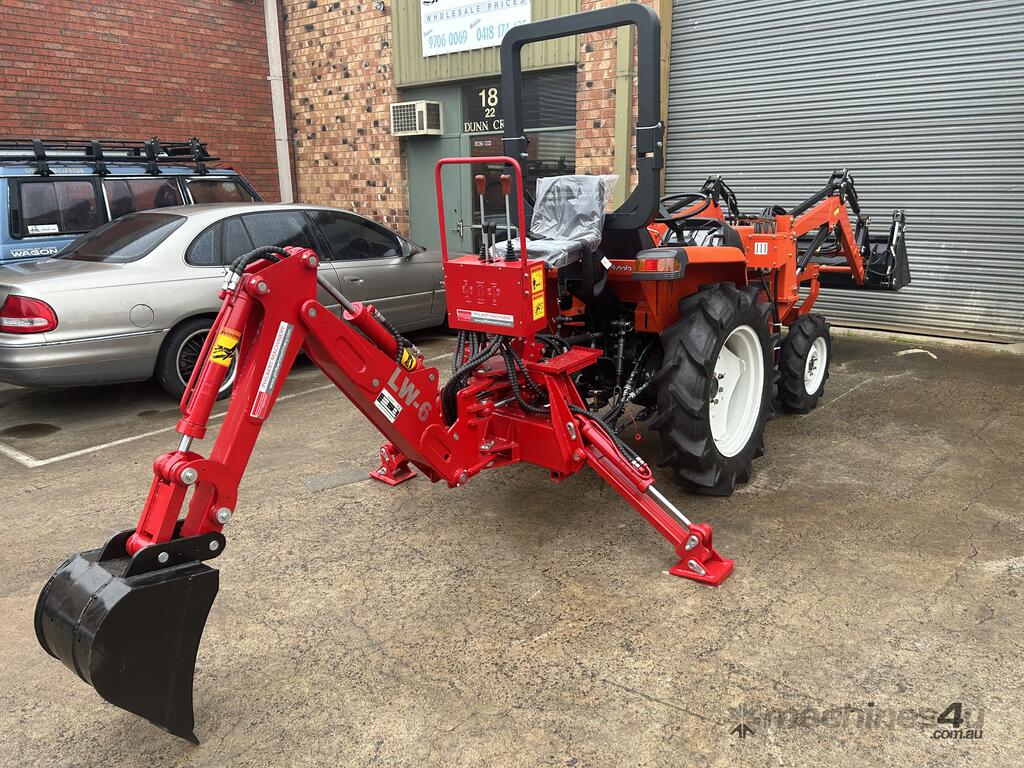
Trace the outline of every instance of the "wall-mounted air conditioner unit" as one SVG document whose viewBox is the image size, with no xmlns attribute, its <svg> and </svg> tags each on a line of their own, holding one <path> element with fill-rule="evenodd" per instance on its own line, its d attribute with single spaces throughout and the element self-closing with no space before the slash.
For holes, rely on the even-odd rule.
<svg viewBox="0 0 1024 768">
<path fill-rule="evenodd" d="M 439 101 L 417 101 L 393 103 L 391 107 L 391 133 L 395 136 L 440 136 L 443 131 L 441 108 Z"/>
</svg>

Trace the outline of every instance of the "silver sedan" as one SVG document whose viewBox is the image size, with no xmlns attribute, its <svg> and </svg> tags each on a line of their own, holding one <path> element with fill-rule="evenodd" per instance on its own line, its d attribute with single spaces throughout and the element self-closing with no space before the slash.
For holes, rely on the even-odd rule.
<svg viewBox="0 0 1024 768">
<path fill-rule="evenodd" d="M 440 254 L 428 251 L 384 227 L 350 212 L 326 207 L 253 203 L 165 208 L 129 215 L 80 237 L 54 258 L 0 267 L 0 381 L 26 386 L 52 387 L 138 381 L 154 377 L 174 397 L 182 393 L 219 306 L 218 293 L 226 264 L 254 247 L 270 245 L 311 247 L 322 256 L 321 275 L 350 299 L 372 302 L 402 331 L 441 325 L 445 318 L 445 296 Z M 319 300 L 337 314 L 339 306 L 322 288 Z"/>
</svg>

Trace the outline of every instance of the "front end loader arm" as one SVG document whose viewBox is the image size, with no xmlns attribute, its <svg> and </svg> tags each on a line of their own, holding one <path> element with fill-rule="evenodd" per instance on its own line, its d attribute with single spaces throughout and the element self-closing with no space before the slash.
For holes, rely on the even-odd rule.
<svg viewBox="0 0 1024 768">
<path fill-rule="evenodd" d="M 888 238 L 870 236 L 869 230 L 870 219 L 863 214 L 852 174 L 846 168 L 834 172 L 824 188 L 794 208 L 790 213 L 794 235 L 802 240 L 797 262 L 798 273 L 804 272 L 810 264 L 818 264 L 822 285 L 829 287 L 870 287 L 896 291 L 910 283 L 910 273 L 905 241 L 906 212 L 897 208 L 894 212 Z M 851 226 L 851 213 L 855 223 Z"/>
</svg>

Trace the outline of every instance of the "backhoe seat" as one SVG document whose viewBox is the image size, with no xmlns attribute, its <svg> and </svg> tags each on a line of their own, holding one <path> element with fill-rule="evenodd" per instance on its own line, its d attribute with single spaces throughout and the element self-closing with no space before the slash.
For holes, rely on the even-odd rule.
<svg viewBox="0 0 1024 768">
<path fill-rule="evenodd" d="M 542 259 L 551 267 L 560 269 L 580 261 L 587 254 L 593 253 L 600 243 L 605 211 L 610 193 L 604 178 L 598 176 L 576 175 L 539 178 L 527 242 L 527 257 Z M 505 255 L 507 247 L 506 242 L 498 242 L 492 251 L 499 259 Z M 516 239 L 512 241 L 514 251 L 518 254 L 520 242 Z"/>
</svg>

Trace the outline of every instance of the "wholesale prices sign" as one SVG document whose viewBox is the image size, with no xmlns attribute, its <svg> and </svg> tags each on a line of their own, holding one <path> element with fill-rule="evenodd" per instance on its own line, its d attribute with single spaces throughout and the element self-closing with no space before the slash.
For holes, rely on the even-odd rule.
<svg viewBox="0 0 1024 768">
<path fill-rule="evenodd" d="M 457 52 L 499 46 L 504 35 L 512 28 L 531 21 L 531 0 L 421 0 L 422 57 L 427 57 Z"/>
</svg>

